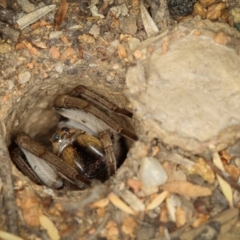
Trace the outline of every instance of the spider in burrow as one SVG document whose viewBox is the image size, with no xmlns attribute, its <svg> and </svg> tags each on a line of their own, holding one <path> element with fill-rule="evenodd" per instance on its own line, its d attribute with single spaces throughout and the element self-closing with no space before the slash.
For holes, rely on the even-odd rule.
<svg viewBox="0 0 240 240">
<path fill-rule="evenodd" d="M 91 179 L 106 180 L 115 173 L 117 169 L 123 162 L 126 156 L 123 136 L 133 140 L 137 140 L 137 136 L 132 132 L 123 127 L 119 119 L 126 117 L 131 118 L 133 114 L 125 109 L 117 107 L 104 98 L 93 92 L 84 86 L 80 85 L 72 90 L 69 95 L 60 95 L 54 100 L 53 107 L 60 115 L 68 119 L 66 122 L 60 122 L 58 128 L 51 138 L 52 147 L 50 152 L 45 146 L 38 143 L 33 140 L 25 133 L 18 134 L 15 140 L 18 146 L 11 151 L 11 157 L 16 167 L 37 184 L 44 185 L 54 189 L 65 189 L 82 190 L 90 186 Z"/>
</svg>

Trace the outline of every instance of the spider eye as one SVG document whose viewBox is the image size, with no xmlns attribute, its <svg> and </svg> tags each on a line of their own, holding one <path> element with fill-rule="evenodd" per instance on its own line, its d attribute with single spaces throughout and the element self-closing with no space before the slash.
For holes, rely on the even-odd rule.
<svg viewBox="0 0 240 240">
<path fill-rule="evenodd" d="M 57 142 L 58 141 L 60 137 L 58 133 L 57 133 L 53 135 L 53 142 Z"/>
<path fill-rule="evenodd" d="M 62 126 L 61 131 L 66 132 L 70 131 L 69 130 L 69 128 L 65 127 L 63 127 Z"/>
</svg>

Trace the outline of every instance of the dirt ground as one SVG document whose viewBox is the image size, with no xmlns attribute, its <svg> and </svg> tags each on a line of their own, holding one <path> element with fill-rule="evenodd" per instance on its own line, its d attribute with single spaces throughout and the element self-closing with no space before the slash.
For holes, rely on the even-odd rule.
<svg viewBox="0 0 240 240">
<path fill-rule="evenodd" d="M 233 26 L 238 27 L 237 12 L 239 3 L 212 1 L 183 1 L 186 8 L 180 8 L 172 0 L 169 14 L 165 1 L 144 1 L 144 5 L 138 0 L 99 1 L 95 4 L 88 1 L 51 1 L 57 6 L 37 20 L 27 20 L 29 25 L 21 29 L 23 23 L 15 20 L 23 18 L 28 14 L 46 6 L 43 2 L 14 1 L 10 1 L 7 9 L 4 0 L 0 2 L 1 9 L 0 76 L 1 125 L 0 174 L 0 239 L 25 239 L 34 240 L 41 239 L 98 240 L 131 239 L 144 240 L 153 239 L 239 239 L 239 204 L 240 198 L 238 180 L 240 175 L 239 126 L 239 71 L 240 35 Z M 129 145 L 128 157 L 115 175 L 103 184 L 93 181 L 91 188 L 83 191 L 56 191 L 33 183 L 17 169 L 11 161 L 7 149 L 18 133 L 24 131 L 37 141 L 51 135 L 58 122 L 58 116 L 52 108 L 53 100 L 60 94 L 66 93 L 80 84 L 87 87 L 120 107 L 124 107 L 134 113 L 132 122 L 139 140 Z M 211 92 L 206 96 L 199 93 Z M 225 182 L 220 176 L 225 177 Z"/>
</svg>

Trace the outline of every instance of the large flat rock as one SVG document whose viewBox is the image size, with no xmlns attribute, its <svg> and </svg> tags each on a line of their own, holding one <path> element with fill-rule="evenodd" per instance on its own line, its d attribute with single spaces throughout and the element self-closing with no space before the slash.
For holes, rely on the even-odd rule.
<svg viewBox="0 0 240 240">
<path fill-rule="evenodd" d="M 177 146 L 185 150 L 195 153 L 200 153 L 208 149 L 219 150 L 234 142 L 240 135 L 240 58 L 238 54 L 239 48 L 238 42 L 239 36 L 237 32 L 221 24 L 215 25 L 207 21 L 192 21 L 183 24 L 162 36 L 153 38 L 142 44 L 134 54 L 136 61 L 136 65 L 128 70 L 127 79 L 127 88 L 126 93 L 136 112 L 136 116 L 140 121 L 143 127 L 142 135 L 149 140 L 156 137 L 160 139 L 165 143 L 172 146 Z"/>
</svg>

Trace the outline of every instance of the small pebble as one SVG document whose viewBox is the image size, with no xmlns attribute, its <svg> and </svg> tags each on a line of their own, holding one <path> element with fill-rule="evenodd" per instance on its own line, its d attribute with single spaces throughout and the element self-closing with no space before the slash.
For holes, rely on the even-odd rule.
<svg viewBox="0 0 240 240">
<path fill-rule="evenodd" d="M 121 19 L 120 22 L 120 27 L 123 32 L 129 34 L 133 35 L 136 34 L 137 30 L 138 30 L 137 25 L 136 17 L 130 16 L 131 17 L 126 17 Z"/>
<path fill-rule="evenodd" d="M 168 177 L 166 172 L 159 161 L 155 158 L 151 157 L 147 157 L 142 160 L 142 161 L 140 169 L 140 178 L 141 180 L 143 185 L 148 188 L 159 186 L 163 185 L 167 180 Z"/>
<path fill-rule="evenodd" d="M 21 6 L 23 11 L 27 13 L 33 12 L 35 9 L 35 5 L 31 3 L 27 0 L 19 0 L 17 1 L 20 6 Z"/>
<path fill-rule="evenodd" d="M 60 63 L 58 63 L 55 65 L 55 69 L 58 73 L 62 73 L 63 71 L 63 67 L 62 63 L 58 62 Z"/>
<path fill-rule="evenodd" d="M 168 0 L 167 2 L 170 13 L 174 16 L 186 16 L 192 13 L 193 9 L 193 6 L 196 1 L 197 0 Z"/>
<path fill-rule="evenodd" d="M 11 90 L 14 88 L 14 84 L 12 80 L 8 80 L 8 89 Z"/>
<path fill-rule="evenodd" d="M 0 53 L 4 53 L 3 54 L 11 51 L 11 45 L 7 43 L 4 43 L 0 44 Z"/>
<path fill-rule="evenodd" d="M 27 71 L 20 73 L 18 76 L 18 83 L 20 84 L 24 84 L 28 82 L 30 80 L 31 76 L 30 72 L 28 71 Z"/>
<path fill-rule="evenodd" d="M 89 32 L 90 34 L 95 35 L 99 35 L 100 34 L 100 30 L 99 25 L 98 27 L 95 23 L 91 28 Z"/>
<path fill-rule="evenodd" d="M 49 34 L 49 39 L 56 39 L 60 38 L 61 34 L 62 36 L 62 31 L 54 31 Z"/>
<path fill-rule="evenodd" d="M 129 46 L 131 51 L 133 51 L 138 47 L 141 42 L 138 38 L 130 38 L 128 41 Z"/>
</svg>

